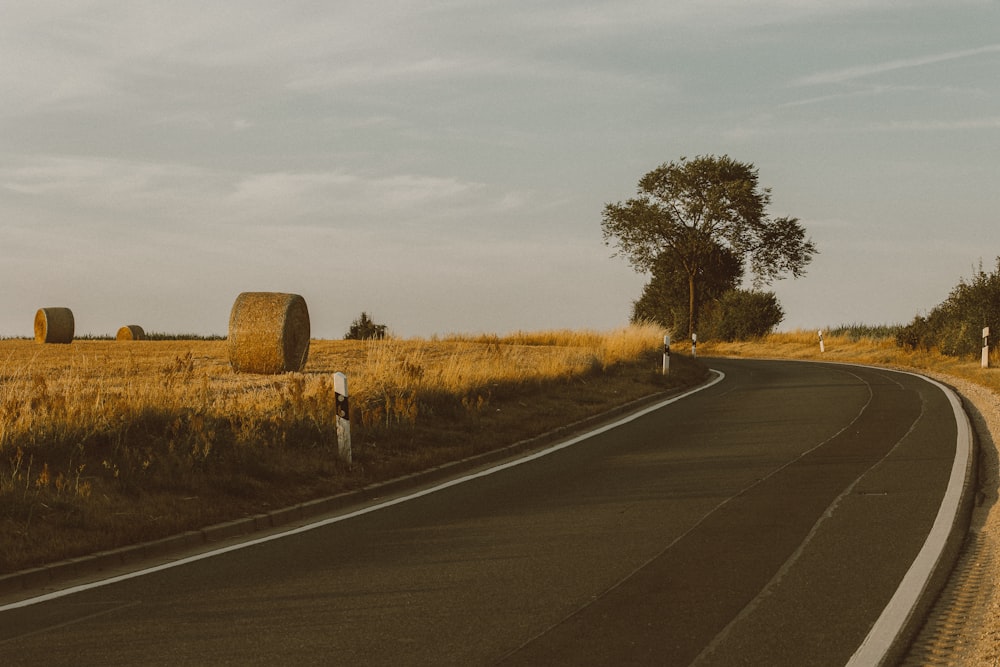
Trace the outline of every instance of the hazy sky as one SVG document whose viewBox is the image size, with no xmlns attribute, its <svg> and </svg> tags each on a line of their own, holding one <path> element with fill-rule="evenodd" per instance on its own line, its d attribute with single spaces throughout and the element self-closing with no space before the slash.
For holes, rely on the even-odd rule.
<svg viewBox="0 0 1000 667">
<path fill-rule="evenodd" d="M 401 336 L 567 328 L 609 329 L 625 324 L 646 279 L 603 244 L 600 225 L 603 204 L 628 199 L 643 173 L 682 156 L 722 154 L 757 165 L 762 185 L 773 188 L 772 215 L 798 217 L 820 250 L 804 278 L 773 284 L 787 314 L 781 329 L 905 322 L 937 305 L 981 261 L 991 270 L 1000 251 L 1000 1 L 768 0 L 472 0 L 275 2 L 0 0 L 0 336 L 31 335 L 35 310 L 48 305 L 73 309 L 78 333 L 112 333 L 127 323 L 162 332 L 226 333 L 230 308 L 240 291 L 292 291 L 306 297 L 315 337 L 340 338 L 363 309 Z"/>
</svg>

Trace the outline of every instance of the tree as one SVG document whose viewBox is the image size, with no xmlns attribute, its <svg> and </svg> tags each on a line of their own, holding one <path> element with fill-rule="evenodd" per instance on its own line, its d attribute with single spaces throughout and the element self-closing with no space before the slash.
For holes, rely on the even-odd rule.
<svg viewBox="0 0 1000 667">
<path fill-rule="evenodd" d="M 817 249 L 795 217 L 770 218 L 766 212 L 771 200 L 770 188 L 759 188 L 757 168 L 750 163 L 742 163 L 725 156 L 699 156 L 692 160 L 682 157 L 678 162 L 666 163 L 643 176 L 639 182 L 635 199 L 605 205 L 602 222 L 605 243 L 617 247 L 616 254 L 625 256 L 635 269 L 642 272 L 652 272 L 663 254 L 669 254 L 683 271 L 688 283 L 688 332 L 695 333 L 703 297 L 699 296 L 699 287 L 720 248 L 730 251 L 751 267 L 755 288 L 788 274 L 801 277 Z"/>
<path fill-rule="evenodd" d="M 352 323 L 349 330 L 344 337 L 345 340 L 383 339 L 386 335 L 387 325 L 383 324 L 376 324 L 366 312 L 362 312 L 359 318 L 355 319 Z"/>
<path fill-rule="evenodd" d="M 732 289 L 723 294 L 704 319 L 704 326 L 707 338 L 729 341 L 748 340 L 761 337 L 771 333 L 784 317 L 784 313 L 774 293 L 754 290 Z"/>
<path fill-rule="evenodd" d="M 653 267 L 650 280 L 644 287 L 640 298 L 633 303 L 632 322 L 652 321 L 672 331 L 681 332 L 689 330 L 689 279 L 684 268 L 673 253 L 661 253 Z M 696 299 L 701 304 L 711 303 L 727 292 L 738 287 L 743 275 L 742 259 L 729 249 L 718 246 L 709 261 L 701 265 L 696 281 L 697 290 Z"/>
</svg>

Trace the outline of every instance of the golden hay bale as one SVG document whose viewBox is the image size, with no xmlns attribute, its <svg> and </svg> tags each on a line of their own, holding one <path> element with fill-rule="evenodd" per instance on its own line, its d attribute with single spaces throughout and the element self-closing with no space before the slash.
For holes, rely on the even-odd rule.
<svg viewBox="0 0 1000 667">
<path fill-rule="evenodd" d="M 69 308 L 55 307 L 38 309 L 34 321 L 34 333 L 36 342 L 45 343 L 69 344 L 73 341 L 75 324 L 73 313 Z"/>
<path fill-rule="evenodd" d="M 127 325 L 122 327 L 117 331 L 116 340 L 121 341 L 134 341 L 145 340 L 146 336 L 142 327 L 138 325 Z"/>
<path fill-rule="evenodd" d="M 230 315 L 228 339 L 229 360 L 234 371 L 261 374 L 274 374 L 302 370 L 307 362 L 310 338 L 310 324 L 308 311 L 305 300 L 300 295 L 268 292 L 244 292 L 237 297 Z"/>
</svg>

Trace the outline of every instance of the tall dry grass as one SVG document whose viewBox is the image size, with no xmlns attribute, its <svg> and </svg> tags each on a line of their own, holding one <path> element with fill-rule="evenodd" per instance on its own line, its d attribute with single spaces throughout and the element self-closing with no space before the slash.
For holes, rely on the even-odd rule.
<svg viewBox="0 0 1000 667">
<path fill-rule="evenodd" d="M 612 377 L 622 365 L 646 363 L 654 370 L 664 332 L 648 325 L 609 332 L 547 332 L 483 338 L 452 337 L 442 340 L 313 341 L 305 372 L 273 376 L 237 374 L 229 368 L 226 340 L 142 341 L 127 345 L 101 340 L 76 341 L 66 346 L 42 346 L 26 340 L 0 340 L 0 535 L 0 571 L 31 560 L 29 544 L 44 539 L 44 531 L 68 536 L 77 531 L 108 530 L 121 543 L 189 527 L 182 522 L 228 518 L 233 512 L 259 510 L 261 496 L 274 504 L 350 488 L 396 471 L 403 472 L 498 444 L 501 437 L 526 435 L 572 416 L 565 406 L 539 408 L 558 387 L 585 389 L 572 407 L 584 415 L 594 397 L 594 377 Z M 350 377 L 354 465 L 337 462 L 333 373 L 341 371 Z M 136 522 L 156 523 L 155 530 L 140 535 L 120 522 L 103 524 L 114 513 Z M 610 402 L 657 390 L 655 383 L 630 383 Z M 524 410 L 525 419 L 505 422 L 502 430 L 487 426 L 501 414 Z M 66 554 L 83 548 L 65 545 Z M 495 433 L 520 427 L 524 432 Z"/>
</svg>

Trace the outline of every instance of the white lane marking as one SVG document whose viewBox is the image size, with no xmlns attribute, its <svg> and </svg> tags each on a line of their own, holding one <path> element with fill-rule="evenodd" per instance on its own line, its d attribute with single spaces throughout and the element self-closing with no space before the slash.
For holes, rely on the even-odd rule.
<svg viewBox="0 0 1000 667">
<path fill-rule="evenodd" d="M 830 442 L 852 427 L 861 417 L 871 404 L 874 396 L 870 385 L 852 373 L 848 373 L 869 389 L 868 399 L 851 421 L 834 434 L 759 478 L 720 502 L 704 514 L 685 531 L 676 537 L 661 550 L 603 591 L 544 630 L 530 638 L 504 656 L 499 662 L 503 662 L 507 656 L 512 655 L 582 612 L 593 604 L 614 592 L 669 551 L 699 528 L 710 518 L 735 500 L 744 496 L 787 468 Z M 742 612 L 713 639 L 690 664 L 695 666 L 714 650 L 737 622 L 743 618 L 744 612 Z M 731 388 L 718 394 L 717 399 L 732 393 L 735 389 Z M 764 590 L 770 587 L 770 582 Z"/>
<path fill-rule="evenodd" d="M 803 541 L 756 596 L 708 643 L 691 663 L 692 666 L 700 664 L 715 652 L 718 646 L 727 640 L 732 631 L 756 610 L 766 596 L 770 595 L 774 589 L 799 559 L 818 532 L 820 527 L 834 512 L 843 499 L 849 495 L 864 476 L 888 457 L 888 452 L 885 457 L 857 477 L 826 509 L 813 526 Z M 870 382 L 851 372 L 844 372 L 856 379 L 860 385 L 868 389 L 868 399 L 851 421 L 834 434 L 787 462 L 759 481 L 760 483 L 798 462 L 831 442 L 853 427 L 868 410 L 874 399 L 874 391 Z M 754 484 L 727 500 L 722 505 L 746 493 L 757 485 Z M 899 445 L 898 441 L 890 453 Z"/>
<path fill-rule="evenodd" d="M 843 362 L 777 359 L 760 360 L 851 366 L 902 373 L 919 378 L 939 388 L 945 395 L 953 409 L 957 424 L 956 453 L 946 490 L 934 522 L 922 547 L 894 594 L 866 637 L 845 667 L 874 667 L 882 664 L 907 622 L 912 616 L 919 601 L 940 561 L 952 527 L 961 505 L 961 498 L 973 453 L 972 426 L 955 392 L 938 381 L 918 373 L 888 368 Z"/>
<path fill-rule="evenodd" d="M 952 406 L 956 421 L 956 453 L 946 490 L 934 522 L 923 545 L 894 594 L 866 637 L 847 663 L 845 667 L 875 667 L 883 664 L 890 650 L 911 617 L 933 574 L 940 563 L 952 528 L 961 506 L 962 493 L 972 460 L 974 446 L 971 423 L 956 393 L 944 384 L 919 373 L 889 368 L 844 362 L 816 362 L 812 360 L 805 362 L 847 366 L 857 366 L 870 369 L 902 373 L 919 378 L 940 389 Z"/>
<path fill-rule="evenodd" d="M 713 386 L 725 378 L 725 373 L 712 369 L 715 377 L 708 382 L 684 393 L 659 402 L 598 428 L 529 455 L 421 490 L 413 493 L 359 509 L 349 513 L 321 520 L 271 535 L 216 549 L 155 566 L 59 590 L 0 606 L 0 612 L 18 609 L 166 570 L 327 526 L 435 493 L 439 491 L 533 461 L 579 443 L 597 435 L 607 432 L 680 400 Z"/>
<path fill-rule="evenodd" d="M 955 392 L 940 382 L 918 373 L 862 364 L 805 360 L 771 359 L 769 361 L 781 361 L 849 366 L 902 373 L 919 378 L 939 388 L 945 395 L 953 409 L 957 425 L 956 453 L 946 490 L 934 522 L 922 547 L 894 594 L 866 637 L 848 662 L 845 667 L 874 667 L 882 664 L 907 622 L 912 616 L 919 601 L 940 561 L 954 522 L 960 508 L 962 495 L 973 453 L 973 440 L 971 423 Z"/>
<path fill-rule="evenodd" d="M 956 394 L 948 387 L 930 378 L 914 373 L 908 373 L 938 387 L 945 394 L 953 408 L 957 425 L 956 453 L 948 485 L 933 525 L 924 544 L 894 594 L 865 639 L 847 663 L 847 667 L 867 667 L 881 664 L 907 622 L 911 617 L 920 598 L 926 589 L 933 574 L 941 560 L 943 551 L 961 505 L 961 497 L 972 455 L 973 445 L 971 424 Z"/>
</svg>

